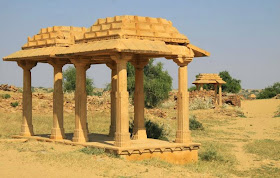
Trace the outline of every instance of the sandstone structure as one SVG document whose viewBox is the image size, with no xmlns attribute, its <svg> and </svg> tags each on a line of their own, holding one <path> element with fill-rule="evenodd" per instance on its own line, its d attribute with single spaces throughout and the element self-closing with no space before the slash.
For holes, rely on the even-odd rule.
<svg viewBox="0 0 280 178">
<path fill-rule="evenodd" d="M 189 101 L 189 97 L 187 89 L 187 78 L 188 64 L 196 57 L 202 57 L 211 55 L 206 51 L 201 49 L 191 44 L 186 36 L 180 33 L 172 24 L 172 22 L 165 19 L 124 15 L 99 19 L 89 28 L 81 27 L 57 26 L 42 28 L 39 33 L 32 37 L 28 37 L 27 43 L 23 46 L 21 50 L 3 58 L 4 61 L 15 61 L 23 70 L 23 114 L 20 137 L 34 138 L 32 119 L 31 69 L 38 63 L 45 63 L 53 66 L 54 74 L 53 111 L 53 128 L 51 131 L 50 141 L 57 141 L 65 139 L 63 120 L 62 67 L 66 64 L 74 64 L 76 71 L 76 84 L 75 99 L 75 123 L 74 135 L 71 144 L 81 144 L 85 146 L 101 147 L 107 149 L 130 159 L 138 159 L 154 157 L 159 157 L 172 162 L 185 162 L 197 160 L 197 151 L 200 145 L 192 142 L 189 129 L 189 113 L 188 109 Z M 151 58 L 161 58 L 172 60 L 178 65 L 178 77 L 179 81 L 178 100 L 177 130 L 175 143 L 155 140 L 147 138 L 144 121 L 143 68 Z M 86 72 L 91 66 L 96 64 L 106 64 L 111 70 L 111 123 L 109 136 L 113 139 L 107 142 L 108 138 L 98 136 L 88 139 L 87 116 Z M 128 106 L 127 77 L 127 62 L 132 63 L 136 70 L 135 83 L 135 95 L 133 140 L 130 139 L 129 129 Z M 70 141 L 62 141 L 66 143 Z"/>
<path fill-rule="evenodd" d="M 254 100 L 255 98 L 256 100 L 256 95 L 254 94 L 250 94 L 248 97 L 248 99 Z"/>
<path fill-rule="evenodd" d="M 215 97 L 217 97 L 217 96 L 213 90 L 205 90 L 199 91 L 201 90 L 194 90 L 196 91 L 191 91 L 189 94 L 189 99 L 191 103 L 195 98 L 205 98 L 203 99 L 211 98 L 212 101 L 215 106 Z M 235 106 L 241 107 L 241 96 L 237 94 L 230 94 L 222 93 L 222 103 L 223 103 Z"/>
<path fill-rule="evenodd" d="M 202 73 L 201 75 L 200 73 L 196 80 L 192 83 L 196 85 L 197 90 L 203 91 L 203 85 L 206 84 L 213 84 L 214 86 L 214 95 L 215 93 L 214 102 L 215 104 L 219 104 L 221 107 L 222 103 L 222 84 L 225 84 L 226 82 L 222 80 L 222 78 L 217 74 L 211 74 Z M 217 87 L 219 87 L 219 99 L 217 96 Z"/>
</svg>

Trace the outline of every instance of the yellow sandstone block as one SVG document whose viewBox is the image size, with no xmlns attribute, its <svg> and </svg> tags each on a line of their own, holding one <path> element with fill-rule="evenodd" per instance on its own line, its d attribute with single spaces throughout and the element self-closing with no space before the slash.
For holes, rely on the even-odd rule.
<svg viewBox="0 0 280 178">
<path fill-rule="evenodd" d="M 122 23 L 112 23 L 112 29 L 118 29 L 122 27 Z"/>
<path fill-rule="evenodd" d="M 53 27 L 47 27 L 47 32 L 53 32 Z"/>
<path fill-rule="evenodd" d="M 166 31 L 164 27 L 162 25 L 152 24 L 152 29 L 155 31 L 165 32 Z"/>
<path fill-rule="evenodd" d="M 41 33 L 47 33 L 47 29 L 46 28 L 42 28 L 40 32 Z"/>
<path fill-rule="evenodd" d="M 107 30 L 111 28 L 111 24 L 103 24 L 101 27 L 102 30 Z"/>
<path fill-rule="evenodd" d="M 54 44 L 55 42 L 55 40 L 53 39 L 47 39 L 46 42 L 48 44 Z"/>
<path fill-rule="evenodd" d="M 45 45 L 46 44 L 46 40 L 39 40 L 38 42 L 37 40 L 37 45 Z"/>
<path fill-rule="evenodd" d="M 42 39 L 48 39 L 50 36 L 50 34 L 42 34 Z"/>
<path fill-rule="evenodd" d="M 139 23 L 140 22 L 144 22 L 145 24 L 146 20 L 146 17 L 144 17 L 136 16 L 136 17 Z"/>
<path fill-rule="evenodd" d="M 152 36 L 150 37 L 154 36 L 154 33 L 150 31 L 144 31 L 140 30 L 139 32 L 138 30 L 138 35 L 143 36 Z"/>
<path fill-rule="evenodd" d="M 101 32 L 96 32 L 96 36 L 98 37 L 102 36 L 106 36 L 107 35 L 107 31 L 99 31 Z"/>
<path fill-rule="evenodd" d="M 98 24 L 102 24 L 106 23 L 106 19 L 98 19 Z"/>
<path fill-rule="evenodd" d="M 124 30 L 124 34 L 131 35 L 137 35 L 137 32 L 134 30 Z"/>
<path fill-rule="evenodd" d="M 35 36 L 35 40 L 40 40 L 41 39 L 41 35 L 35 35 L 34 38 Z"/>
<path fill-rule="evenodd" d="M 93 32 L 100 31 L 101 30 L 101 26 L 100 25 L 96 25 L 95 27 L 95 25 L 91 27 L 91 31 Z"/>
<path fill-rule="evenodd" d="M 146 23 L 138 23 L 138 29 L 143 30 L 150 30 L 151 29 L 150 24 Z"/>
<path fill-rule="evenodd" d="M 84 34 L 85 38 L 91 38 L 96 37 L 96 36 L 95 32 L 90 32 L 92 33 L 86 33 Z"/>
<path fill-rule="evenodd" d="M 114 22 L 114 17 L 107 17 L 106 20 L 107 23 L 111 23 Z"/>
</svg>

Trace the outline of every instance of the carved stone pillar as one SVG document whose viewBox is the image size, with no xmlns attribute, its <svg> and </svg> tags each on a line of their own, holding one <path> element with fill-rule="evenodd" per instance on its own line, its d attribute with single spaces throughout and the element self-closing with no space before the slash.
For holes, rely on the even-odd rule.
<svg viewBox="0 0 280 178">
<path fill-rule="evenodd" d="M 53 139 L 63 139 L 65 138 L 65 134 L 63 124 L 63 93 L 62 82 L 63 78 L 62 73 L 62 67 L 67 63 L 64 61 L 62 61 L 58 59 L 54 59 L 48 62 L 53 66 L 54 70 L 54 81 L 53 100 L 53 127 L 52 129 L 50 138 Z"/>
<path fill-rule="evenodd" d="M 111 70 L 111 90 L 110 94 L 111 98 L 111 122 L 109 130 L 109 137 L 113 137 L 115 136 L 116 128 L 116 101 L 117 83 L 117 77 L 116 64 L 117 63 L 114 62 L 106 64 Z"/>
<path fill-rule="evenodd" d="M 222 106 L 222 87 L 221 86 L 223 85 L 219 84 L 219 106 Z"/>
<path fill-rule="evenodd" d="M 134 101 L 134 120 L 133 135 L 133 139 L 137 140 L 142 139 L 147 139 L 144 116 L 144 74 L 143 70 L 145 65 L 147 65 L 149 61 L 148 59 L 144 59 L 138 58 L 135 62 L 131 63 L 134 65 L 135 69 L 135 82 Z M 143 61 L 138 61 L 141 60 Z"/>
<path fill-rule="evenodd" d="M 76 69 L 76 80 L 75 101 L 75 128 L 74 133 L 73 142 L 87 142 L 88 140 L 87 116 L 87 103 L 86 82 L 86 70 L 90 67 L 90 63 L 85 59 L 75 58 L 77 59 L 71 59 L 71 61 L 74 65 Z"/>
<path fill-rule="evenodd" d="M 22 101 L 23 109 L 22 122 L 20 135 L 23 136 L 32 136 L 34 135 L 32 121 L 32 100 L 31 81 L 31 69 L 37 65 L 37 62 L 31 61 L 17 61 L 18 65 L 23 69 L 23 97 Z"/>
<path fill-rule="evenodd" d="M 116 103 L 116 123 L 115 142 L 115 146 L 122 147 L 126 147 L 130 146 L 129 122 L 128 111 L 128 105 L 129 99 L 128 101 L 127 81 L 127 61 L 129 61 L 132 57 L 131 55 L 119 54 L 115 54 L 117 55 L 112 55 L 111 58 L 116 62 L 117 82 Z"/>
<path fill-rule="evenodd" d="M 214 104 L 217 104 L 218 100 L 217 95 L 217 84 L 214 84 L 214 91 L 215 93 Z"/>
<path fill-rule="evenodd" d="M 177 104 L 177 125 L 176 138 L 175 142 L 178 143 L 191 143 L 191 137 L 189 127 L 189 95 L 188 91 L 187 74 L 187 65 L 193 60 L 190 58 L 177 58 L 173 60 L 178 64 L 179 67 L 178 72 L 178 81 L 179 87 L 178 85 Z"/>
<path fill-rule="evenodd" d="M 200 84 L 200 91 L 203 91 L 203 84 Z"/>
</svg>

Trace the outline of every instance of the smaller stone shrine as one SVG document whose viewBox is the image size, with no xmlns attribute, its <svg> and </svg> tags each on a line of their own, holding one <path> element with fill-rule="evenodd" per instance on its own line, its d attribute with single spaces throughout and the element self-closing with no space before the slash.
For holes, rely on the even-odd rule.
<svg viewBox="0 0 280 178">
<path fill-rule="evenodd" d="M 222 84 L 223 84 L 227 83 L 217 74 L 213 74 L 201 73 L 197 78 L 192 84 L 195 84 L 197 89 L 198 90 L 203 91 L 203 85 L 206 84 L 212 84 L 214 85 L 215 95 L 214 99 L 214 103 L 220 105 L 221 107 L 222 103 Z M 217 88 L 219 87 L 219 92 L 217 92 Z M 219 94 L 219 99 L 217 95 L 217 94 Z"/>
</svg>

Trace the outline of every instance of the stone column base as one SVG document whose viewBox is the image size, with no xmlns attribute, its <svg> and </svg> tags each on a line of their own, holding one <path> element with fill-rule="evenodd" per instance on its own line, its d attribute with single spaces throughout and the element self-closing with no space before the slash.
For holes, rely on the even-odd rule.
<svg viewBox="0 0 280 178">
<path fill-rule="evenodd" d="M 190 131 L 177 131 L 176 133 L 176 137 L 175 142 L 178 143 L 191 143 L 191 138 Z"/>
<path fill-rule="evenodd" d="M 118 147 L 129 147 L 130 145 L 130 133 L 122 133 L 124 134 L 119 133 L 115 133 L 115 143 L 114 145 Z"/>
<path fill-rule="evenodd" d="M 131 139 L 136 140 L 142 140 L 147 139 L 146 129 L 145 128 L 143 129 L 138 129 L 137 131 L 133 132 L 134 134 L 133 133 L 133 138 Z"/>
<path fill-rule="evenodd" d="M 87 142 L 88 140 L 88 135 L 87 130 L 77 129 L 75 129 L 74 132 L 73 142 Z"/>
<path fill-rule="evenodd" d="M 30 126 L 26 125 L 21 125 L 21 130 L 20 135 L 23 136 L 33 136 L 34 134 L 33 129 L 33 125 L 28 125 Z"/>
<path fill-rule="evenodd" d="M 110 126 L 109 137 L 114 137 L 115 135 L 116 127 L 112 126 Z"/>
<path fill-rule="evenodd" d="M 53 139 L 57 140 L 64 139 L 65 138 L 64 129 L 62 128 L 52 128 L 51 133 L 51 134 L 50 138 Z"/>
</svg>

